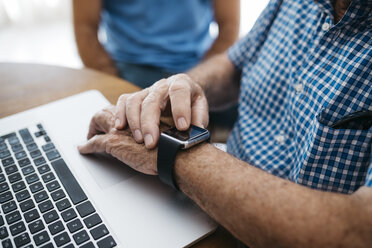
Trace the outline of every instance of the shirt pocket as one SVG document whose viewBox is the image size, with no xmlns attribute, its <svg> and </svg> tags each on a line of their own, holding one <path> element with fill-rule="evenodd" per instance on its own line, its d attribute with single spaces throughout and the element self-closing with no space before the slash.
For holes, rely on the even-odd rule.
<svg viewBox="0 0 372 248">
<path fill-rule="evenodd" d="M 311 188 L 334 192 L 351 193 L 355 191 L 364 184 L 366 176 L 371 159 L 371 151 L 372 127 L 368 130 L 346 129 L 336 129 L 324 124 L 319 121 L 319 115 L 314 121 L 313 129 L 309 137 L 308 148 L 304 155 L 302 167 L 299 171 L 298 182 Z"/>
</svg>

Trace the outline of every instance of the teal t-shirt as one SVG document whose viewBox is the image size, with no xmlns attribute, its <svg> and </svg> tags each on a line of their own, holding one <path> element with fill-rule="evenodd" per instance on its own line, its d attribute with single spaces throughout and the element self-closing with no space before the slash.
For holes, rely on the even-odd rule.
<svg viewBox="0 0 372 248">
<path fill-rule="evenodd" d="M 101 28 L 106 34 L 107 38 L 103 45 L 108 52 L 115 61 L 122 62 L 155 66 L 174 73 L 185 71 L 189 69 L 200 61 L 205 53 L 210 47 L 213 41 L 208 29 L 213 19 L 213 7 L 212 0 L 104 0 L 101 18 Z"/>
</svg>

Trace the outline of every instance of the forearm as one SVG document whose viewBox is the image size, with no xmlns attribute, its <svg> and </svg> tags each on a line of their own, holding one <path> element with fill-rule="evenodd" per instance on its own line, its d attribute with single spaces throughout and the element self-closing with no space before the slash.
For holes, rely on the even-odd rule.
<svg viewBox="0 0 372 248">
<path fill-rule="evenodd" d="M 98 30 L 100 19 L 101 4 L 101 0 L 96 0 L 92 1 L 86 0 L 74 0 L 73 3 L 74 23 L 74 27 L 75 37 L 79 54 L 85 66 L 102 71 L 107 73 L 116 75 L 117 71 L 113 61 L 100 43 L 98 37 Z"/>
<path fill-rule="evenodd" d="M 204 210 L 241 240 L 251 247 L 358 247 L 368 246 L 372 241 L 368 232 L 372 231 L 370 217 L 366 224 L 365 216 L 372 213 L 363 212 L 360 202 L 357 197 L 312 190 L 273 176 L 267 173 L 214 148 L 210 145 L 204 144 L 188 151 L 180 153 L 176 159 L 175 170 L 175 177 L 182 191 L 192 199 Z"/>
<path fill-rule="evenodd" d="M 202 63 L 188 72 L 187 74 L 201 86 L 207 98 L 209 105 L 210 110 L 215 110 L 222 109 L 237 103 L 239 95 L 239 89 L 240 85 L 239 80 L 240 76 L 240 72 L 237 71 L 234 66 L 228 58 L 226 53 L 223 53 L 207 60 Z"/>
</svg>

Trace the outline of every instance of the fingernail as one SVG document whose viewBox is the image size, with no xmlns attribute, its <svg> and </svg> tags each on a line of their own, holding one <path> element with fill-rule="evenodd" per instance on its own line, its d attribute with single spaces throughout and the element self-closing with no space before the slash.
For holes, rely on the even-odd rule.
<svg viewBox="0 0 372 248">
<path fill-rule="evenodd" d="M 153 139 L 152 135 L 148 134 L 147 133 L 144 137 L 145 145 L 148 146 L 152 145 L 153 141 Z"/>
<path fill-rule="evenodd" d="M 178 120 L 178 127 L 183 129 L 187 128 L 187 124 L 185 118 L 184 117 L 180 117 Z"/>
<path fill-rule="evenodd" d="M 136 129 L 134 133 L 135 140 L 138 141 L 142 141 L 142 134 L 140 130 Z"/>
<path fill-rule="evenodd" d="M 118 128 L 120 125 L 120 120 L 118 119 L 116 119 L 115 124 L 115 128 Z"/>
</svg>

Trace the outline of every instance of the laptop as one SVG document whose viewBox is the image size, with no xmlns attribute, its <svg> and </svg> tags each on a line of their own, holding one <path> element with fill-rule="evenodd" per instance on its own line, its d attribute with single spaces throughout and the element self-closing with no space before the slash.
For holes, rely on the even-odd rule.
<svg viewBox="0 0 372 248">
<path fill-rule="evenodd" d="M 4 118 L 0 120 L 0 236 L 1 247 L 173 247 L 184 247 L 194 243 L 214 231 L 217 224 L 184 195 L 162 184 L 157 177 L 140 174 L 119 161 L 106 154 L 80 155 L 76 147 L 86 140 L 90 120 L 94 113 L 110 104 L 101 93 L 93 90 L 76 95 Z"/>
</svg>

